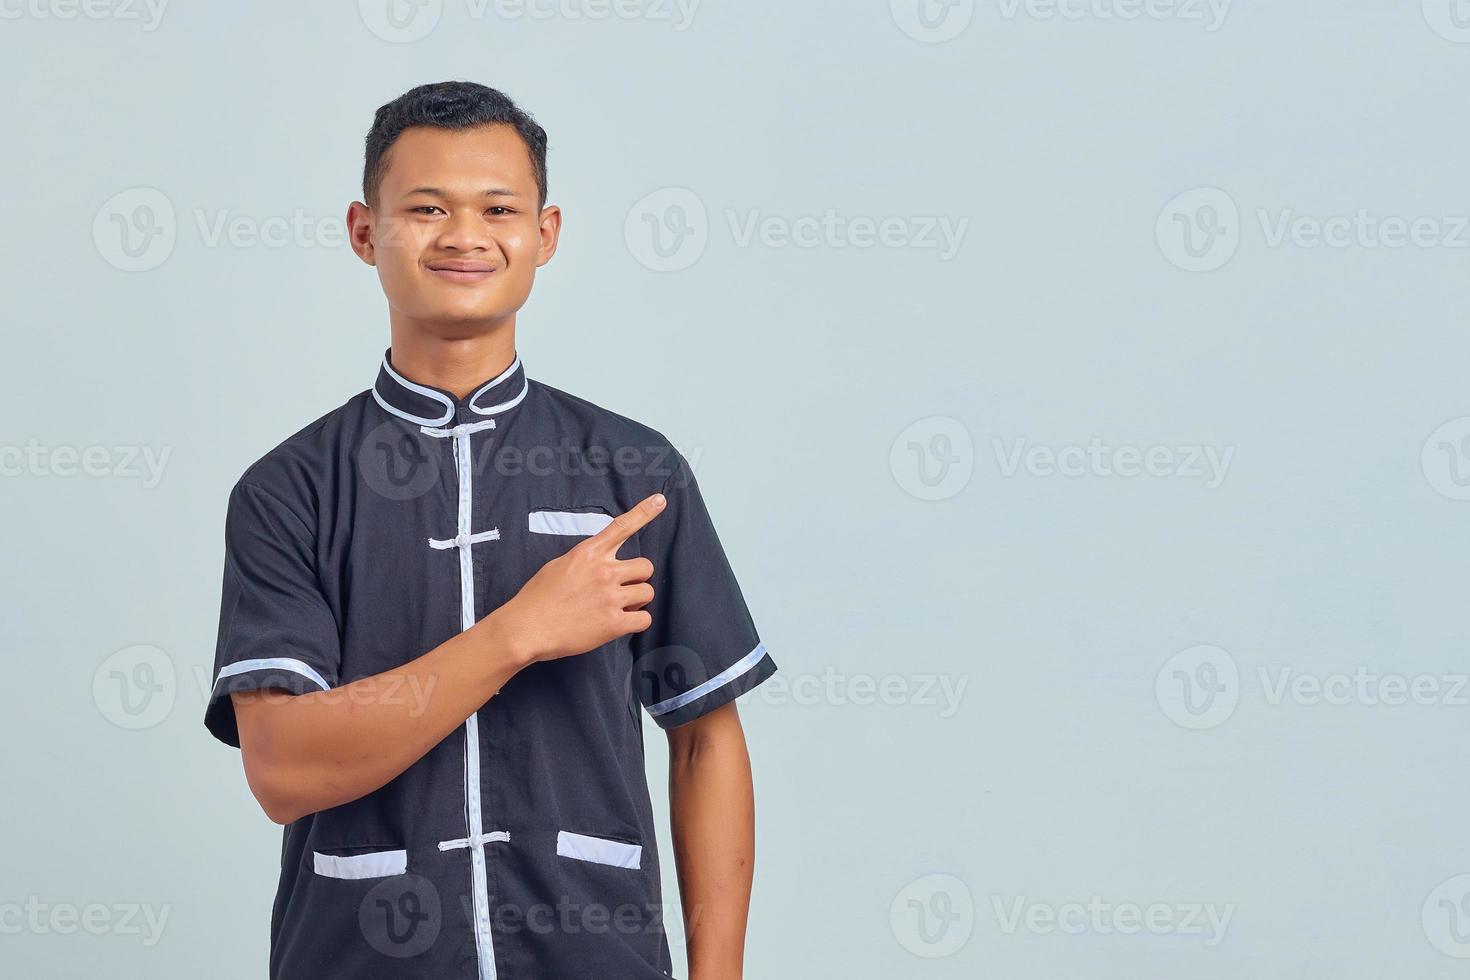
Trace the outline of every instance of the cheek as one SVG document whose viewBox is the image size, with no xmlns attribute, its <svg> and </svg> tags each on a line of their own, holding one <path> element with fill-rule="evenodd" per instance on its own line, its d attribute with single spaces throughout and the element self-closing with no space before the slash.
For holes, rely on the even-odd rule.
<svg viewBox="0 0 1470 980">
<path fill-rule="evenodd" d="M 534 225 L 524 228 L 518 228 L 510 231 L 501 237 L 500 242 L 502 248 L 509 257 L 523 259 L 534 259 L 539 250 L 540 244 L 539 226 Z"/>
</svg>

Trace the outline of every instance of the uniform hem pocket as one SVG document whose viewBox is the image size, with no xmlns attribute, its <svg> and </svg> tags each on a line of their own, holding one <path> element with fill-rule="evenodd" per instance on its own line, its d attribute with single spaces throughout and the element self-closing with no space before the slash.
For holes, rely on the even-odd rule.
<svg viewBox="0 0 1470 980">
<path fill-rule="evenodd" d="M 642 845 L 563 831 L 559 831 L 557 838 L 557 855 L 572 859 L 630 869 L 640 869 Z"/>
<path fill-rule="evenodd" d="M 347 855 L 333 855 L 313 850 L 313 870 L 318 876 L 350 880 L 387 877 L 406 873 L 406 849 L 376 851 Z"/>
</svg>

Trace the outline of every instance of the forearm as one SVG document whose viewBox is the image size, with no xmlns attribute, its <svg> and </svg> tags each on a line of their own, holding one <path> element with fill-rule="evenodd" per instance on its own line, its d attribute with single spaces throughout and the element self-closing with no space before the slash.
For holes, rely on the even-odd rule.
<svg viewBox="0 0 1470 980">
<path fill-rule="evenodd" d="M 360 798 L 384 785 L 417 761 L 489 700 L 528 660 L 492 615 L 404 666 L 323 692 L 292 696 L 276 690 L 234 694 L 247 780 L 271 820 L 282 823 Z"/>
<path fill-rule="evenodd" d="M 732 704 L 686 727 L 705 726 L 704 730 L 687 733 L 671 740 L 670 785 L 673 840 L 686 930 L 690 980 L 734 980 L 742 976 L 745 933 L 752 883 L 754 852 L 754 804 L 751 771 L 746 745 Z M 728 717 L 714 717 L 728 709 Z"/>
</svg>

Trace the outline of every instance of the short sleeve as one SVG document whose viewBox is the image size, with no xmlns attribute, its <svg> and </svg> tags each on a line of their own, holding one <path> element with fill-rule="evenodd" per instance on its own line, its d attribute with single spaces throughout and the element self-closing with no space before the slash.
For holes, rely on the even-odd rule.
<svg viewBox="0 0 1470 980">
<path fill-rule="evenodd" d="M 227 745 L 240 746 L 231 693 L 277 687 L 298 695 L 336 687 L 340 662 L 340 639 L 336 620 L 322 592 L 315 565 L 311 531 L 302 519 L 268 490 L 242 481 L 232 490 L 226 516 L 224 574 L 212 686 L 204 721 L 209 731 Z"/>
<path fill-rule="evenodd" d="M 646 609 L 653 619 L 649 629 L 630 635 L 634 657 L 634 680 L 638 698 L 657 723 L 665 730 L 692 721 L 749 691 L 774 673 L 777 666 L 763 645 L 687 461 L 676 452 L 675 469 L 661 489 L 668 503 L 664 510 L 639 532 L 640 549 L 655 566 L 650 581 L 656 594 Z"/>
</svg>

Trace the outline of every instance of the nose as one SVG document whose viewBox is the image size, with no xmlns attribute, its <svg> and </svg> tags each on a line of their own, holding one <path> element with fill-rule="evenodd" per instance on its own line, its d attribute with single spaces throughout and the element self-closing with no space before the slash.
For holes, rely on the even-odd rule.
<svg viewBox="0 0 1470 980">
<path fill-rule="evenodd" d="M 491 243 L 488 227 L 478 214 L 469 210 L 455 209 L 440 225 L 436 244 L 439 248 L 463 253 L 487 249 Z"/>
</svg>

